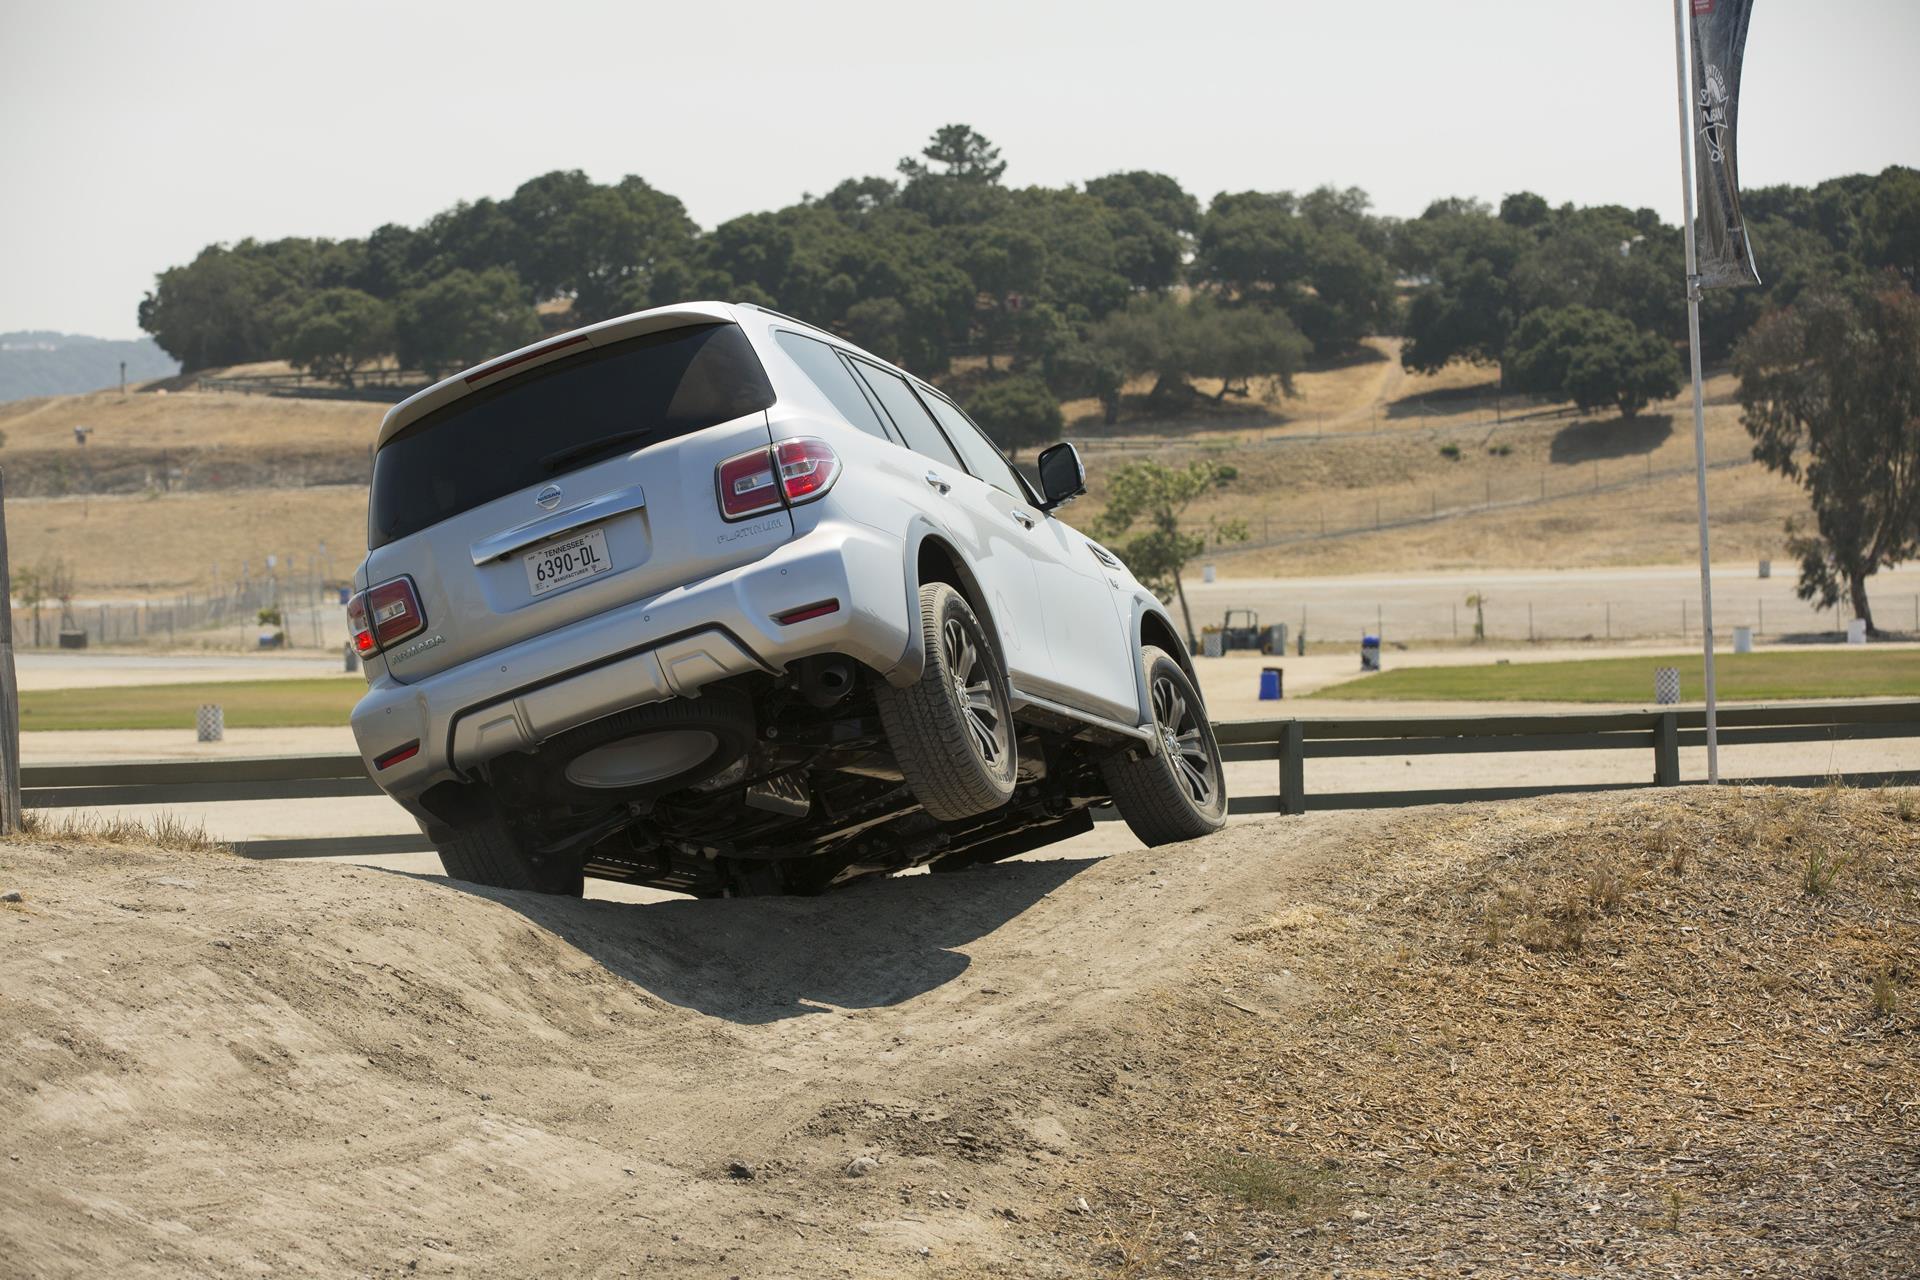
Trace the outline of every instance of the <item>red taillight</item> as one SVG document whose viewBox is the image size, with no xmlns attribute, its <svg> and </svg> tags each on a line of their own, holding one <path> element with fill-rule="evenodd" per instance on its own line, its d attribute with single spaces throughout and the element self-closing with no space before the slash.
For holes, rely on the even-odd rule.
<svg viewBox="0 0 1920 1280">
<path fill-rule="evenodd" d="M 720 510 L 725 519 L 738 520 L 779 508 L 782 503 L 769 451 L 763 448 L 722 461 L 716 471 Z"/>
<path fill-rule="evenodd" d="M 365 593 L 357 593 L 351 597 L 347 605 L 347 618 L 350 636 L 356 653 L 364 656 L 374 652 L 376 644 L 368 619 Z"/>
<path fill-rule="evenodd" d="M 382 583 L 352 597 L 347 607 L 349 629 L 356 652 L 362 655 L 374 653 L 412 636 L 425 629 L 427 622 L 411 578 L 402 577 Z"/>
<path fill-rule="evenodd" d="M 720 510 L 726 520 L 740 520 L 785 506 L 797 505 L 823 496 L 837 477 L 840 466 L 836 453 L 823 441 L 811 438 L 797 438 L 726 459 L 717 467 L 716 478 Z"/>
<path fill-rule="evenodd" d="M 840 465 L 832 449 L 823 441 L 811 438 L 798 438 L 780 442 L 775 448 L 783 494 L 789 503 L 798 504 L 820 496 L 830 487 L 837 475 Z"/>
</svg>

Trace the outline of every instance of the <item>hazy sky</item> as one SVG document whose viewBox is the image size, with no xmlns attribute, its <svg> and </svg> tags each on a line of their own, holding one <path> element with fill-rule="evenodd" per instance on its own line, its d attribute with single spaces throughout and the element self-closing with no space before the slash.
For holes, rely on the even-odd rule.
<svg viewBox="0 0 1920 1280">
<path fill-rule="evenodd" d="M 355 237 L 388 220 L 415 223 L 462 198 L 507 195 L 527 176 L 575 167 L 604 182 L 632 171 L 681 198 L 702 226 L 820 192 L 847 176 L 888 173 L 940 123 L 967 121 L 1002 146 L 1009 183 L 1063 184 L 1130 167 L 1167 171 L 1204 200 L 1221 190 L 1364 186 L 1384 213 L 1414 215 L 1439 194 L 1497 197 L 1523 187 L 1560 201 L 1651 206 L 1679 220 L 1671 7 L 1667 0 L 1277 0 L 1260 3 L 973 3 L 932 6 L 853 3 L 444 3 L 107 3 L 0 0 L 0 329 L 50 328 L 119 338 L 137 333 L 136 306 L 155 273 L 214 241 L 289 235 Z M 1745 185 L 1802 182 L 1920 160 L 1920 1 L 1758 0 L 1745 65 L 1740 157 Z"/>
</svg>

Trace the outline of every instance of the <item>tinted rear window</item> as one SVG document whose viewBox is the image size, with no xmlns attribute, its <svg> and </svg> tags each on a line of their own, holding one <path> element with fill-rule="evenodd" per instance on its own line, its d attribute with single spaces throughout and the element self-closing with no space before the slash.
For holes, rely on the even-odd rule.
<svg viewBox="0 0 1920 1280">
<path fill-rule="evenodd" d="M 377 547 L 570 469 L 765 409 L 774 402 L 772 390 L 748 340 L 736 325 L 722 323 L 673 329 L 632 339 L 532 370 L 463 398 L 408 425 L 377 452 L 370 495 L 370 546 Z M 601 456 L 590 453 L 593 442 L 636 430 L 648 433 Z M 590 452 L 571 460 L 560 456 L 583 447 Z"/>
</svg>

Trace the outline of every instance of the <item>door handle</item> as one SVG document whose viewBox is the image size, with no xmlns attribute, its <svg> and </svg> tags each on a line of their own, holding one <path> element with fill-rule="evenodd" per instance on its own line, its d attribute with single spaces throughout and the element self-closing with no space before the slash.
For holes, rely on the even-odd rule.
<svg viewBox="0 0 1920 1280">
<path fill-rule="evenodd" d="M 943 479 L 937 472 L 929 470 L 925 476 L 926 483 L 943 496 L 951 490 L 951 484 Z"/>
<path fill-rule="evenodd" d="M 1035 527 L 1035 520 L 1033 516 L 1023 510 L 1013 510 L 1008 514 L 1028 531 Z"/>
</svg>

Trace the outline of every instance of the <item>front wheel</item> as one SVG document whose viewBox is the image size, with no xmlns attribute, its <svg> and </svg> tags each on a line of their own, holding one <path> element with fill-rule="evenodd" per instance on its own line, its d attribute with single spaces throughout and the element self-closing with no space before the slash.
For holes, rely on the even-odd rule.
<svg viewBox="0 0 1920 1280">
<path fill-rule="evenodd" d="M 1113 802 L 1136 837 L 1149 846 L 1197 838 L 1219 830 L 1225 822 L 1227 799 L 1219 748 L 1197 688 L 1176 659 L 1157 647 L 1147 646 L 1141 656 L 1154 718 L 1155 748 L 1129 747 L 1102 759 L 1101 765 Z"/>
</svg>

